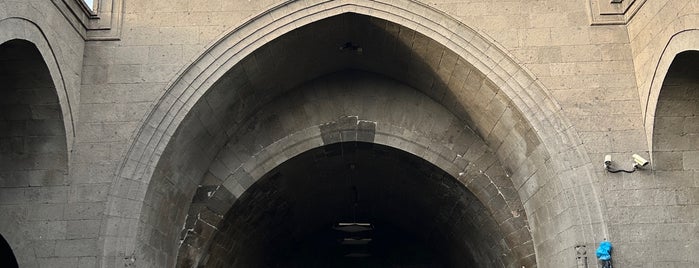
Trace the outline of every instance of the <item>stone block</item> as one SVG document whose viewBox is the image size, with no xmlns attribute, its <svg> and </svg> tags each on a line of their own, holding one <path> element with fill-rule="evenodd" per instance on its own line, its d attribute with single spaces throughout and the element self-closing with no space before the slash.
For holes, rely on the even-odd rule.
<svg viewBox="0 0 699 268">
<path fill-rule="evenodd" d="M 33 251 L 36 253 L 36 257 L 41 258 L 51 257 L 55 257 L 55 245 L 56 241 L 54 240 L 37 240 L 32 243 L 35 250 Z"/>
<path fill-rule="evenodd" d="M 84 257 L 95 256 L 98 252 L 99 248 L 97 245 L 98 240 L 94 239 L 74 239 L 70 240 L 60 240 L 56 241 L 56 247 L 55 252 L 56 256 L 62 257 Z M 77 263 L 77 258 L 75 259 Z M 72 266 L 76 267 L 77 265 Z"/>
<path fill-rule="evenodd" d="M 113 175 L 117 167 L 117 165 L 113 163 L 108 164 L 103 162 L 98 162 L 96 163 L 92 162 L 90 163 L 74 163 L 71 167 L 71 177 L 74 183 L 111 183 L 113 179 Z M 99 164 L 99 168 L 95 167 Z"/>
<path fill-rule="evenodd" d="M 32 187 L 24 188 L 24 194 L 26 199 L 31 203 L 62 203 L 67 201 L 67 196 L 69 190 L 67 186 L 46 186 L 44 187 Z"/>
<path fill-rule="evenodd" d="M 28 214 L 27 215 L 27 220 L 42 220 L 46 221 L 59 220 L 64 220 L 64 210 L 65 204 L 37 204 L 35 205 L 31 205 L 30 209 L 27 210 Z"/>
<path fill-rule="evenodd" d="M 143 76 L 144 82 L 149 83 L 165 83 L 170 82 L 177 72 L 182 69 L 181 65 L 177 64 L 168 64 L 170 65 L 163 64 L 158 65 L 147 65 L 143 66 Z"/>
<path fill-rule="evenodd" d="M 81 84 L 88 85 L 103 85 L 107 83 L 108 79 L 108 65 L 93 65 L 91 66 L 86 66 L 82 71 L 81 80 Z"/>
<path fill-rule="evenodd" d="M 107 70 L 107 83 L 135 83 L 144 82 L 143 73 L 143 69 L 142 65 L 134 64 L 124 64 L 120 65 L 110 65 Z"/>
<path fill-rule="evenodd" d="M 112 122 L 135 121 L 141 120 L 151 106 L 151 102 L 129 102 L 127 103 L 115 103 L 85 104 L 81 105 L 81 112 L 85 114 L 81 118 L 81 122 Z"/>
<path fill-rule="evenodd" d="M 23 233 L 28 239 L 35 240 L 57 240 L 66 239 L 66 221 L 27 221 L 23 227 Z"/>
<path fill-rule="evenodd" d="M 699 151 L 692 151 L 690 152 L 683 152 L 682 155 L 682 161 L 684 170 L 699 170 Z"/>
<path fill-rule="evenodd" d="M 61 120 L 61 107 L 57 104 L 39 104 L 30 106 L 32 115 L 31 114 L 31 119 L 38 120 Z"/>
<path fill-rule="evenodd" d="M 110 184 L 75 184 L 71 186 L 69 202 L 95 202 L 106 201 L 109 190 Z"/>
<path fill-rule="evenodd" d="M 144 64 L 149 61 L 149 51 L 153 48 L 149 46 L 117 46 L 110 49 L 109 53 L 103 53 L 108 55 L 113 53 L 113 64 L 122 65 L 120 64 L 129 65 L 133 65 Z"/>
<path fill-rule="evenodd" d="M 104 212 L 105 204 L 102 202 L 89 202 L 87 203 L 69 203 L 66 205 L 65 212 L 64 216 L 66 220 L 76 220 L 101 219 Z"/>
<path fill-rule="evenodd" d="M 59 120 L 31 120 L 27 122 L 27 126 L 25 135 L 34 136 L 65 136 L 65 132 L 63 122 Z"/>
<path fill-rule="evenodd" d="M 77 267 L 78 265 L 78 258 L 70 257 L 52 257 L 48 258 L 40 258 L 38 259 L 39 267 L 64 268 L 70 268 Z"/>
<path fill-rule="evenodd" d="M 100 266 L 97 260 L 97 257 L 80 257 L 78 261 L 78 268 L 95 268 L 100 267 Z"/>
<path fill-rule="evenodd" d="M 66 239 L 77 239 L 98 238 L 100 233 L 101 220 L 76 220 L 74 221 L 67 221 L 66 232 Z"/>
<path fill-rule="evenodd" d="M 83 142 L 122 142 L 128 139 L 139 123 L 133 122 L 96 122 L 94 123 L 81 123 L 77 129 L 76 133 Z"/>
<path fill-rule="evenodd" d="M 161 83 L 139 83 L 138 85 L 128 84 L 114 84 L 92 85 L 82 85 L 81 97 L 81 103 L 116 103 L 139 102 L 149 102 L 153 101 L 158 97 L 165 86 Z"/>
</svg>

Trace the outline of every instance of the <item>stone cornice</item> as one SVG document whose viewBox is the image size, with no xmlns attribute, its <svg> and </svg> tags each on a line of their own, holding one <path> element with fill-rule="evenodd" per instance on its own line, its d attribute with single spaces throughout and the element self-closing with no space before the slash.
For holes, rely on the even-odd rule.
<svg viewBox="0 0 699 268">
<path fill-rule="evenodd" d="M 624 25 L 628 23 L 647 0 L 589 0 L 589 10 L 591 25 Z"/>
<path fill-rule="evenodd" d="M 120 37 L 123 14 L 123 9 L 125 0 L 97 0 L 96 11 L 91 11 L 82 0 L 51 0 L 57 8 L 71 24 L 76 31 L 87 41 L 99 40 L 103 41 L 110 40 L 118 40 Z"/>
</svg>

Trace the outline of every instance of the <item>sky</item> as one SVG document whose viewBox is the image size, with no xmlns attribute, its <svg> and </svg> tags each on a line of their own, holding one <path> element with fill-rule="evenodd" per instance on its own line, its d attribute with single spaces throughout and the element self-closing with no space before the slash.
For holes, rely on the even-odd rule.
<svg viewBox="0 0 699 268">
<path fill-rule="evenodd" d="M 87 3 L 88 7 L 90 7 L 92 10 L 93 6 L 93 0 L 82 0 Z"/>
</svg>

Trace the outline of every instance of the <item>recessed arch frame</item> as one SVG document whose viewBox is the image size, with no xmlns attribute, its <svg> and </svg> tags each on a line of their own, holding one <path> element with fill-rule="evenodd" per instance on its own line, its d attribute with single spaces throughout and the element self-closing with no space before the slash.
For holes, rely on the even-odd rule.
<svg viewBox="0 0 699 268">
<path fill-rule="evenodd" d="M 219 78 L 244 58 L 268 42 L 293 30 L 318 20 L 349 12 L 371 16 L 399 24 L 412 29 L 444 45 L 475 67 L 504 92 L 523 115 L 545 147 L 548 155 L 543 161 L 547 169 L 540 171 L 552 174 L 561 181 L 565 191 L 560 191 L 556 198 L 566 198 L 571 206 L 571 221 L 576 228 L 573 239 L 578 243 L 591 244 L 602 237 L 609 238 L 598 192 L 594 183 L 594 171 L 583 145 L 570 121 L 563 114 L 561 108 L 541 83 L 527 70 L 516 63 L 511 55 L 485 34 L 472 29 L 446 14 L 414 0 L 375 1 L 369 0 L 347 0 L 341 1 L 310 0 L 306 1 L 286 1 L 265 11 L 220 37 L 186 67 L 177 74 L 155 106 L 143 121 L 141 127 L 131 140 L 131 145 L 114 179 L 105 214 L 103 264 L 121 257 L 132 255 L 135 250 L 136 228 L 124 228 L 125 225 L 138 226 L 140 210 L 145 199 L 150 180 L 162 154 L 180 124 L 193 106 Z M 560 248 L 546 257 L 565 259 L 564 249 Z M 129 191 L 117 191 L 115 185 L 129 185 Z M 537 195 L 538 188 L 531 191 Z"/>
<path fill-rule="evenodd" d="M 67 90 L 65 79 L 55 51 L 51 44 L 56 42 L 50 42 L 49 38 L 39 26 L 34 22 L 28 19 L 20 17 L 11 17 L 0 20 L 0 44 L 4 44 L 5 42 L 17 39 L 24 40 L 30 42 L 36 46 L 49 70 L 56 92 L 63 117 L 63 121 L 66 137 L 66 147 L 67 163 L 70 163 L 70 153 L 75 135 L 75 125 L 73 117 L 73 109 Z"/>
<path fill-rule="evenodd" d="M 676 30 L 679 27 L 684 27 L 684 21 L 699 21 L 699 16 L 695 15 L 687 15 L 676 19 L 673 23 L 672 27 L 668 27 L 666 31 L 675 31 L 662 48 L 653 73 L 651 79 L 650 85 L 645 94 L 644 125 L 647 136 L 648 147 L 651 160 L 653 159 L 653 140 L 656 110 L 663 83 L 671 65 L 677 55 L 682 52 L 692 50 L 699 51 L 699 24 L 691 28 Z M 685 17 L 694 17 L 692 18 L 683 18 Z"/>
</svg>

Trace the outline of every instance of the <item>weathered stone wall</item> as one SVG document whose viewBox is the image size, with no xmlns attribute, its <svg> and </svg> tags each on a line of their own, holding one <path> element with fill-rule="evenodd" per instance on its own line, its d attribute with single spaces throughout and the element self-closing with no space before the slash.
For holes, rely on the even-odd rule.
<svg viewBox="0 0 699 268">
<path fill-rule="evenodd" d="M 626 29 L 623 25 L 591 26 L 584 1 L 452 1 L 443 4 L 439 1 L 426 1 L 457 18 L 465 24 L 490 36 L 507 50 L 519 64 L 527 68 L 549 90 L 578 132 L 592 160 L 600 160 L 604 154 L 618 153 L 620 157 L 628 157 L 629 153 L 646 151 L 645 137 L 641 131 L 642 122 L 637 98 L 633 62 Z"/>
<path fill-rule="evenodd" d="M 675 133 L 668 129 L 677 129 L 676 114 L 656 114 L 674 104 L 661 104 L 664 80 L 675 54 L 685 50 L 699 48 L 699 34 L 693 34 L 699 26 L 699 2 L 692 0 L 647 0 L 626 25 L 590 25 L 588 1 L 464 0 L 460 1 L 424 1 L 425 5 L 456 19 L 496 45 L 488 48 L 476 37 L 473 45 L 487 52 L 503 50 L 503 54 L 490 59 L 468 58 L 478 68 L 488 60 L 507 67 L 509 58 L 527 71 L 511 75 L 517 81 L 529 81 L 521 77 L 529 75 L 544 89 L 546 104 L 516 99 L 499 97 L 482 111 L 491 111 L 504 105 L 547 121 L 552 111 L 559 111 L 569 120 L 555 126 L 559 137 L 535 133 L 546 144 L 558 143 L 558 137 L 565 141 L 542 149 L 542 163 L 530 163 L 533 159 L 513 152 L 519 137 L 506 136 L 484 139 L 497 148 L 501 161 L 526 159 L 531 167 L 553 167 L 549 170 L 514 170 L 517 175 L 535 172 L 534 178 L 515 182 L 533 221 L 546 228 L 533 231 L 540 250 L 548 255 L 539 262 L 540 267 L 561 267 L 551 261 L 574 258 L 573 244 L 600 240 L 606 237 L 615 242 L 617 265 L 696 265 L 697 238 L 681 234 L 696 234 L 697 177 L 695 169 L 696 156 L 689 143 L 676 142 L 687 140 L 694 132 Z M 137 237 L 139 219 L 161 216 L 165 219 L 179 219 L 183 215 L 168 215 L 168 211 L 143 210 L 155 197 L 146 195 L 149 179 L 139 174 L 125 178 L 116 177 L 123 165 L 127 171 L 131 160 L 146 162 L 150 159 L 125 159 L 129 149 L 147 147 L 137 138 L 150 131 L 172 133 L 167 127 L 148 126 L 147 115 L 185 116 L 156 109 L 159 101 L 187 103 L 187 99 L 169 99 L 165 90 L 183 79 L 191 81 L 197 77 L 177 78 L 182 74 L 189 74 L 185 68 L 191 63 L 206 62 L 223 51 L 205 51 L 210 47 L 222 48 L 217 40 L 229 40 L 224 34 L 241 29 L 256 15 L 285 1 L 211 1 L 125 0 L 120 40 L 83 42 L 84 29 L 74 27 L 52 1 L 20 1 L 0 0 L 0 32 L 3 42 L 29 34 L 25 39 L 35 43 L 49 70 L 61 109 L 66 141 L 68 175 L 55 180 L 59 185 L 33 185 L 31 190 L 45 193 L 27 202 L 2 190 L 0 198 L 5 205 L 0 214 L 25 216 L 38 211 L 37 226 L 27 228 L 27 233 L 48 235 L 23 243 L 21 247 L 42 249 L 19 258 L 28 268 L 49 262 L 52 267 L 85 265 L 119 266 L 136 263 L 133 241 L 124 237 Z M 626 167 L 632 153 L 653 157 L 652 171 L 641 171 L 631 174 L 608 174 L 601 167 L 603 156 L 611 153 L 616 164 Z M 578 207 L 601 207 L 602 214 L 582 215 L 579 210 L 563 206 L 555 200 Z M 427 51 L 421 54 L 435 66 L 440 67 L 442 52 Z M 271 12 L 254 22 L 268 23 L 286 14 Z M 487 115 L 474 123 L 494 127 L 497 119 Z M 431 22 L 462 30 L 450 20 Z M 581 152 L 578 158 L 556 155 L 564 152 Z M 529 203 L 529 197 L 537 194 L 550 196 Z M 398 8 L 417 9 L 424 6 L 412 3 Z M 475 129 L 482 134 L 497 131 L 484 127 Z M 165 187 L 154 196 L 174 194 Z M 491 96 L 487 91 L 463 98 Z M 582 177 L 592 178 L 592 184 L 578 183 Z M 428 22 L 426 17 L 414 16 L 409 20 Z M 319 1 L 300 1 L 292 4 L 302 6 Z M 682 151 L 682 166 L 677 165 L 678 151 Z M 11 154 L 13 150 L 3 150 L 2 157 Z M 574 191 L 584 187 L 586 196 Z M 681 109 L 697 109 L 695 103 Z M 16 181 L 3 178 L 3 185 Z M 662 138 L 673 133 L 680 138 Z M 504 85 L 506 81 L 494 81 L 495 85 Z M 655 252 L 654 246 L 667 249 Z M 575 133 L 570 141 L 566 133 Z M 594 227 L 569 228 L 577 225 Z M 675 249 L 670 245 L 688 246 Z"/>
</svg>

